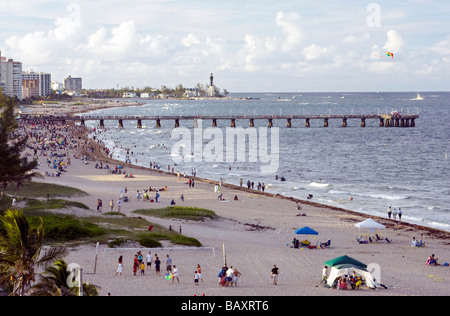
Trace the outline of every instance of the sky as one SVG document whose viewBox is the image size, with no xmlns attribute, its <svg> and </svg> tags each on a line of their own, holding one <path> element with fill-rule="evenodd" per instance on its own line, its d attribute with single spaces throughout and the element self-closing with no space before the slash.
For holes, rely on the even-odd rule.
<svg viewBox="0 0 450 316">
<path fill-rule="evenodd" d="M 402 0 L 396 1 L 274 0 L 228 1 L 204 0 L 149 0 L 145 1 L 89 0 L 68 1 L 54 0 L 2 0 L 0 11 L 0 50 L 3 56 L 22 62 L 24 69 L 52 73 L 52 80 L 62 82 L 65 76 L 83 77 L 83 88 L 99 89 L 123 87 L 143 88 L 147 86 L 157 88 L 164 86 L 175 88 L 179 83 L 188 88 L 209 83 L 210 73 L 214 74 L 216 87 L 232 92 L 320 92 L 373 91 L 449 91 L 450 84 L 450 2 L 439 0 Z M 394 58 L 387 56 L 387 52 L 394 53 Z"/>
</svg>

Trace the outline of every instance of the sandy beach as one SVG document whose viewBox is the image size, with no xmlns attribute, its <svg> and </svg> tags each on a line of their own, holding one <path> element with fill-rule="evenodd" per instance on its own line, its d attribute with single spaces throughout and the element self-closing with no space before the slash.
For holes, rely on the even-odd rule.
<svg viewBox="0 0 450 316">
<path fill-rule="evenodd" d="M 163 249 L 140 249 L 145 256 L 150 251 L 162 261 L 162 276 L 156 276 L 153 265 L 151 270 L 146 270 L 144 275 L 133 275 L 133 260 L 138 244 L 125 249 L 110 249 L 104 243 L 99 246 L 95 275 L 96 244 L 71 247 L 65 262 L 79 264 L 83 269 L 83 280 L 101 286 L 100 297 L 109 294 L 116 296 L 190 296 L 194 295 L 219 296 L 311 296 L 340 295 L 344 296 L 377 295 L 401 296 L 412 295 L 450 295 L 448 284 L 450 269 L 442 264 L 450 260 L 450 233 L 382 218 L 373 218 L 388 228 L 383 233 L 391 242 L 381 241 L 364 244 L 356 243 L 359 232 L 355 224 L 369 217 L 349 211 L 321 205 L 308 201 L 301 201 L 302 210 L 297 210 L 297 200 L 225 184 L 221 190 L 226 202 L 218 202 L 214 186 L 220 179 L 197 179 L 194 188 L 190 188 L 183 179 L 179 180 L 176 175 L 125 164 L 126 171 L 133 174 L 135 178 L 126 178 L 119 174 L 111 174 L 107 170 L 94 168 L 100 161 L 114 165 L 114 161 L 100 156 L 99 150 L 91 154 L 92 160 L 86 165 L 79 159 L 73 159 L 66 172 L 60 177 L 46 177 L 37 181 L 67 185 L 88 192 L 89 196 L 74 198 L 90 207 L 89 211 L 75 210 L 67 212 L 82 216 L 97 215 L 97 199 L 103 199 L 103 210 L 107 212 L 109 200 L 117 201 L 121 189 L 128 188 L 130 201 L 122 204 L 121 212 L 129 216 L 138 216 L 130 212 L 137 209 L 167 207 L 173 198 L 178 205 L 200 207 L 213 210 L 220 219 L 199 222 L 154 218 L 145 218 L 151 222 L 176 229 L 182 228 L 182 234 L 200 240 L 202 248 L 183 247 L 165 244 Z M 378 264 L 378 281 L 390 288 L 373 290 L 364 287 L 360 290 L 337 291 L 326 288 L 320 282 L 324 262 L 345 254 L 366 264 Z M 303 240 L 302 236 L 295 235 L 294 230 L 306 226 L 313 228 L 319 235 L 306 237 L 313 245 L 331 240 L 331 247 L 323 249 L 292 248 L 292 239 L 297 238 Z M 236 287 L 223 287 L 218 284 L 218 271 L 224 265 L 223 247 L 225 247 L 226 263 L 242 273 Z M 158 188 L 167 186 L 168 190 L 161 193 L 160 203 L 145 202 L 136 199 L 136 191 L 150 187 Z M 170 256 L 180 272 L 179 283 L 164 279 L 166 254 Z M 412 237 L 419 239 L 423 233 L 427 247 L 410 247 Z M 198 286 L 194 286 L 194 273 L 198 263 L 202 267 L 202 280 Z M 275 264 L 280 270 L 278 285 L 274 285 L 269 273 Z M 122 276 L 116 276 L 117 260 L 121 254 L 123 258 L 124 271 Z M 441 266 L 428 266 L 424 264 L 431 254 L 435 254 Z M 39 156 L 40 172 L 48 171 L 46 157 Z M 68 156 L 72 157 L 79 152 L 67 149 Z M 179 198 L 182 193 L 185 199 L 183 203 Z M 174 170 L 187 173 L 191 170 Z M 84 111 L 83 106 L 76 111 Z M 238 201 L 232 200 L 236 194 Z M 300 213 L 307 216 L 296 216 Z"/>
</svg>

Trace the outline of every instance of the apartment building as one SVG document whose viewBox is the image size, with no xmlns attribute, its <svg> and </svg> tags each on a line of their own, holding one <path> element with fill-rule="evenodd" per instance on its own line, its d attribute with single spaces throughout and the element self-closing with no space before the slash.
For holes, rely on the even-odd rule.
<svg viewBox="0 0 450 316">
<path fill-rule="evenodd" d="M 45 97 L 51 93 L 51 74 L 47 73 L 41 73 L 43 72 L 36 73 L 31 71 L 27 71 L 22 73 L 23 82 L 22 85 L 23 98 L 34 96 Z M 37 85 L 35 88 L 35 83 L 37 80 Z M 25 95 L 25 89 L 27 91 L 27 95 Z M 35 90 L 35 89 L 37 89 L 37 95 Z M 32 91 L 27 90 L 32 89 Z"/>
<path fill-rule="evenodd" d="M 76 78 L 69 76 L 65 78 L 64 79 L 64 89 L 69 92 L 80 91 L 82 90 L 82 78 Z"/>
<path fill-rule="evenodd" d="M 3 93 L 7 96 L 13 97 L 15 96 L 21 100 L 22 98 L 22 63 L 15 61 L 12 59 L 8 59 L 5 57 L 1 57 L 1 71 L 0 69 L 1 77 L 1 82 Z"/>
</svg>

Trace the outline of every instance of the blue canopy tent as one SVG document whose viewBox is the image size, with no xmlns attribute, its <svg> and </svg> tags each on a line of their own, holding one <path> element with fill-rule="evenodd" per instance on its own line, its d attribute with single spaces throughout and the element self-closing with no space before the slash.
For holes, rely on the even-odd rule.
<svg viewBox="0 0 450 316">
<path fill-rule="evenodd" d="M 319 235 L 319 233 L 312 229 L 308 227 L 302 227 L 304 228 L 297 229 L 295 232 L 295 234 L 302 235 Z"/>
<path fill-rule="evenodd" d="M 315 236 L 320 234 L 316 231 L 308 227 L 304 227 L 296 230 L 295 229 L 295 234 L 300 235 L 313 235 Z M 300 241 L 300 243 L 301 246 L 306 246 L 309 248 L 315 248 L 318 246 L 311 246 L 311 242 L 307 240 Z M 294 240 L 294 248 L 299 248 L 298 247 L 298 246 L 296 247 L 295 242 L 295 238 Z"/>
</svg>

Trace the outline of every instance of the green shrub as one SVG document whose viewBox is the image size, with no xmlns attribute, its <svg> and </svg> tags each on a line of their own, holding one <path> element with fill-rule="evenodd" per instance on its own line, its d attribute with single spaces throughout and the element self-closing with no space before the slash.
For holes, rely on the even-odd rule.
<svg viewBox="0 0 450 316">
<path fill-rule="evenodd" d="M 161 247 L 161 243 L 158 240 L 154 239 L 152 235 L 148 234 L 140 234 L 137 241 L 140 242 L 138 243 L 144 247 L 152 248 Z"/>
<path fill-rule="evenodd" d="M 44 224 L 45 240 L 60 241 L 73 241 L 82 238 L 86 238 L 100 236 L 106 233 L 105 230 L 92 223 L 84 221 L 80 221 L 70 216 L 62 217 L 54 215 L 47 215 L 42 217 Z M 29 217 L 28 220 L 33 225 L 39 225 L 39 217 Z"/>
<path fill-rule="evenodd" d="M 108 242 L 108 247 L 111 248 L 119 247 L 128 241 L 127 239 L 123 238 L 117 238 L 112 241 Z"/>
<path fill-rule="evenodd" d="M 90 209 L 86 205 L 80 202 L 63 200 L 61 199 L 51 199 L 43 201 L 39 200 L 31 199 L 26 201 L 26 205 L 23 209 L 24 213 L 35 211 L 43 210 L 62 209 L 71 207 L 75 207 L 83 209 Z"/>
<path fill-rule="evenodd" d="M 156 216 L 166 218 L 174 218 L 192 220 L 203 220 L 206 218 L 213 219 L 218 216 L 213 211 L 201 208 L 191 207 L 174 206 L 170 206 L 160 209 L 147 209 L 132 211 L 135 213 L 151 216 Z"/>
<path fill-rule="evenodd" d="M 190 246 L 200 247 L 203 245 L 196 239 L 191 237 L 187 237 L 182 235 L 172 235 L 174 236 L 170 236 L 170 241 L 175 244 Z"/>
</svg>

